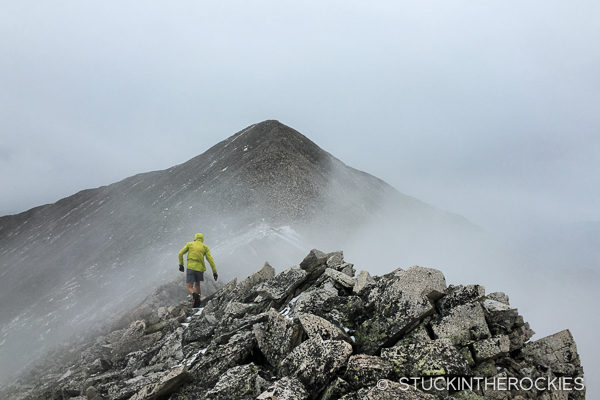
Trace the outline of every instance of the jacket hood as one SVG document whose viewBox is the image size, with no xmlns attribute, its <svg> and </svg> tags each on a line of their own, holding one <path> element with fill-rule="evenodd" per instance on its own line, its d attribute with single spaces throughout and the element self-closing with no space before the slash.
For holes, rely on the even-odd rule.
<svg viewBox="0 0 600 400">
<path fill-rule="evenodd" d="M 194 240 L 196 241 L 204 242 L 202 241 L 204 241 L 204 237 L 202 233 L 197 233 L 196 235 L 195 233 Z"/>
</svg>

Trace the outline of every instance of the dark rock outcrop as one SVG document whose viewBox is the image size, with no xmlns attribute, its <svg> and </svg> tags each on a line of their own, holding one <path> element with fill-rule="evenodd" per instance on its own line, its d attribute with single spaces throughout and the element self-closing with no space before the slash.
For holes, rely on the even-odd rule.
<svg viewBox="0 0 600 400">
<path fill-rule="evenodd" d="M 173 400 L 223 400 L 246 399 L 273 400 L 334 400 L 422 399 L 429 400 L 487 399 L 523 400 L 528 399 L 585 399 L 585 389 L 577 384 L 584 376 L 574 339 L 568 330 L 531 342 L 532 331 L 503 293 L 486 294 L 482 285 L 448 286 L 441 271 L 415 266 L 379 277 L 361 271 L 355 279 L 352 264 L 345 263 L 341 252 L 327 254 L 314 249 L 300 265 L 276 275 L 269 265 L 240 282 L 232 281 L 204 301 L 204 308 L 197 310 L 184 303 L 176 305 L 164 304 L 145 317 L 56 356 L 52 363 L 39 366 L 35 371 L 43 371 L 35 382 L 22 380 L 0 393 L 3 398 L 19 399 L 134 400 L 168 399 Z M 570 389 L 536 385 L 528 389 L 493 387 L 481 384 L 482 378 L 497 382 L 526 381 L 570 381 Z M 467 381 L 471 386 L 455 385 Z"/>
</svg>

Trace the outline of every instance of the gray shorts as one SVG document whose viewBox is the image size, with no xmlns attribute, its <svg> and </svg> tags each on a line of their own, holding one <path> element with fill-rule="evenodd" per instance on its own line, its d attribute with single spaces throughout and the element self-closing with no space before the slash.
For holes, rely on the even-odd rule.
<svg viewBox="0 0 600 400">
<path fill-rule="evenodd" d="M 187 269 L 186 272 L 186 283 L 192 283 L 199 282 L 204 280 L 203 276 L 204 272 Z"/>
</svg>

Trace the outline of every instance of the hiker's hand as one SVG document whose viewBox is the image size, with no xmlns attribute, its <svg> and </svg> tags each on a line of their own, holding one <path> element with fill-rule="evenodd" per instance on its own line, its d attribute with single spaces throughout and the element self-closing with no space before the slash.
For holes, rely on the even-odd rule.
<svg viewBox="0 0 600 400">
<path fill-rule="evenodd" d="M 218 274 L 217 273 L 213 273 L 213 277 L 216 282 L 218 279 Z"/>
<path fill-rule="evenodd" d="M 184 266 L 183 265 L 179 265 L 179 271 L 184 272 Z"/>
</svg>

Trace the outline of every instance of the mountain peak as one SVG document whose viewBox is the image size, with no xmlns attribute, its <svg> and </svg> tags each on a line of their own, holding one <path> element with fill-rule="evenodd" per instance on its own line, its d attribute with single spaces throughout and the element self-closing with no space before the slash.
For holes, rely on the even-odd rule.
<svg viewBox="0 0 600 400">
<path fill-rule="evenodd" d="M 225 148 L 235 142 L 235 147 L 244 146 L 255 149 L 267 143 L 272 147 L 276 146 L 287 148 L 287 150 L 300 150 L 303 148 L 309 148 L 314 152 L 318 150 L 322 151 L 316 144 L 296 130 L 284 124 L 277 120 L 266 120 L 261 122 L 251 125 L 233 135 L 226 140 Z"/>
</svg>

